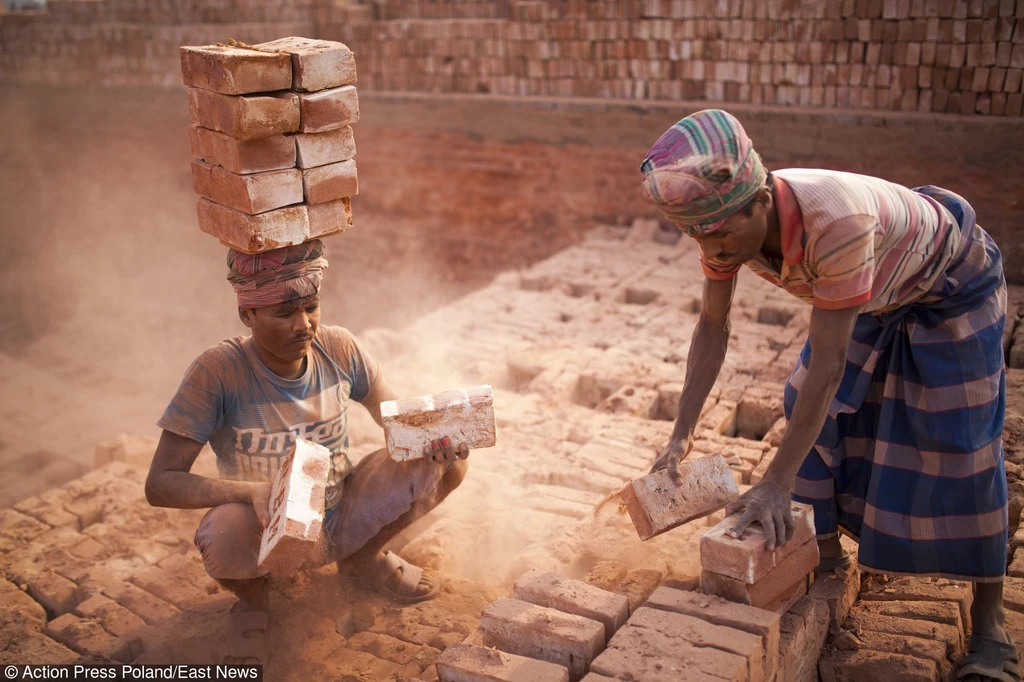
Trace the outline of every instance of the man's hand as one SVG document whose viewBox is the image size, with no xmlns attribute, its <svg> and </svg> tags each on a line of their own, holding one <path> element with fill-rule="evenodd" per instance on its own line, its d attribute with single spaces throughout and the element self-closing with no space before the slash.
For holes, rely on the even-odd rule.
<svg viewBox="0 0 1024 682">
<path fill-rule="evenodd" d="M 252 483 L 250 490 L 250 501 L 264 529 L 269 525 L 270 519 L 270 500 L 272 488 L 272 483 Z"/>
<path fill-rule="evenodd" d="M 744 509 L 738 523 L 727 533 L 730 537 L 739 538 L 747 527 L 756 522 L 760 524 L 764 531 L 766 549 L 771 550 L 783 545 L 791 539 L 795 530 L 795 525 L 792 519 L 791 506 L 791 492 L 781 485 L 770 480 L 765 479 L 725 508 L 728 515 Z"/>
<path fill-rule="evenodd" d="M 469 455 L 469 447 L 465 443 L 461 443 L 455 446 L 449 437 L 446 436 L 440 439 L 432 441 L 429 445 L 425 446 L 423 452 L 424 458 L 431 462 L 448 464 L 453 462 L 457 459 L 466 459 Z"/>
<path fill-rule="evenodd" d="M 693 447 L 693 441 L 690 437 L 686 443 L 685 450 L 682 442 L 678 441 L 671 441 L 661 453 L 655 461 L 650 472 L 650 474 L 663 469 L 667 469 L 670 477 L 677 486 L 683 482 L 679 470 L 679 465 L 689 454 Z"/>
</svg>

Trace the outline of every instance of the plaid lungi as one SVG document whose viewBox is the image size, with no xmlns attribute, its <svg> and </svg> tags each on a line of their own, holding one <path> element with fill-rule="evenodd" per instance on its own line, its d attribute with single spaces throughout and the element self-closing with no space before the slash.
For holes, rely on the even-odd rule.
<svg viewBox="0 0 1024 682">
<path fill-rule="evenodd" d="M 848 352 L 844 376 L 820 436 L 799 471 L 793 499 L 813 505 L 818 539 L 834 536 L 841 528 L 859 540 L 858 561 L 862 568 L 882 573 L 928 575 L 976 581 L 999 581 L 1005 572 L 1008 528 L 1007 493 L 1001 436 L 1005 404 L 1005 380 L 1002 335 L 1005 319 L 1006 291 L 999 250 L 986 232 L 976 225 L 973 208 L 957 195 L 934 187 L 917 188 L 945 205 L 958 220 L 964 237 L 957 257 L 926 295 L 912 304 L 885 314 L 860 314 Z M 785 389 L 785 413 L 789 419 L 812 354 L 808 341 Z"/>
</svg>

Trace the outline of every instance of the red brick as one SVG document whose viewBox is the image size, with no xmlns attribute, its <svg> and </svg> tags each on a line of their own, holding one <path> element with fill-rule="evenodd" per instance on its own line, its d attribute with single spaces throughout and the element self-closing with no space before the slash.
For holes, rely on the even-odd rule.
<svg viewBox="0 0 1024 682">
<path fill-rule="evenodd" d="M 850 609 L 857 600 L 860 594 L 861 582 L 861 572 L 855 561 L 850 568 L 828 574 L 817 575 L 807 594 L 812 598 L 828 604 L 832 624 L 837 628 L 845 621 Z"/>
<path fill-rule="evenodd" d="M 349 125 L 335 130 L 322 133 L 296 134 L 294 138 L 297 151 L 297 164 L 299 168 L 307 169 L 351 159 L 356 155 L 356 148 L 353 131 Z"/>
<path fill-rule="evenodd" d="M 306 241 L 310 232 L 309 217 L 305 206 L 294 206 L 270 211 L 257 215 L 251 215 L 217 204 L 206 199 L 199 199 L 197 203 L 197 213 L 200 229 L 217 238 L 227 245 L 247 253 L 256 253 Z"/>
<path fill-rule="evenodd" d="M 338 129 L 359 121 L 359 109 L 357 92 L 355 86 L 345 86 L 312 93 L 299 95 L 301 111 L 301 133 L 318 133 Z"/>
<path fill-rule="evenodd" d="M 592 662 L 590 671 L 618 679 L 656 682 L 710 680 L 732 680 L 738 682 L 748 679 L 749 665 L 745 657 L 721 649 L 695 646 L 689 642 L 673 620 L 678 614 L 642 608 L 638 613 L 638 624 L 633 624 L 633 618 L 613 636 L 607 649 Z M 643 618 L 647 610 L 662 618 Z"/>
<path fill-rule="evenodd" d="M 624 596 L 601 589 L 580 581 L 570 579 L 549 571 L 531 570 L 519 578 L 514 585 L 513 595 L 515 599 L 587 618 L 600 622 L 605 626 L 606 642 L 626 620 L 630 611 L 628 599 Z"/>
<path fill-rule="evenodd" d="M 601 623 L 580 616 L 562 613 L 556 610 L 514 600 L 500 599 L 485 608 L 481 620 L 485 645 L 498 648 L 505 652 L 544 660 L 568 668 L 571 680 L 578 680 L 586 673 L 591 662 L 603 648 L 605 640 L 605 629 Z"/>
<path fill-rule="evenodd" d="M 28 593 L 48 611 L 52 618 L 72 611 L 77 603 L 76 587 L 73 582 L 55 573 L 46 572 L 27 581 Z"/>
<path fill-rule="evenodd" d="M 934 662 L 892 653 L 862 650 L 860 651 L 833 651 L 826 654 L 819 662 L 819 671 L 822 682 L 852 681 L 899 680 L 903 682 L 937 682 L 938 673 Z"/>
<path fill-rule="evenodd" d="M 792 516 L 795 526 L 795 533 L 791 540 L 784 545 L 773 550 L 766 549 L 764 532 L 759 524 L 753 524 L 746 529 L 740 538 L 729 537 L 728 533 L 738 522 L 740 513 L 728 517 L 703 535 L 700 542 L 701 565 L 703 570 L 734 578 L 749 584 L 755 583 L 788 557 L 793 552 L 815 538 L 815 532 L 812 506 L 792 503 Z"/>
<path fill-rule="evenodd" d="M 47 619 L 47 615 L 42 605 L 33 599 L 24 591 L 11 582 L 0 578 L 0 627 L 8 628 L 15 624 L 40 630 Z"/>
<path fill-rule="evenodd" d="M 201 586 L 197 585 L 187 577 L 175 572 L 165 571 L 156 566 L 149 566 L 135 573 L 131 579 L 132 583 L 153 595 L 181 609 L 187 609 L 192 608 L 206 600 L 209 595 Z M 127 604 L 122 604 L 131 610 L 135 611 Z M 119 595 L 118 602 L 122 602 Z M 136 612 L 140 617 L 144 615 Z"/>
<path fill-rule="evenodd" d="M 299 96 L 290 92 L 269 93 L 261 95 L 243 95 L 237 96 L 225 95 L 190 87 L 187 91 L 190 121 L 192 125 L 222 132 L 238 140 L 250 140 L 268 137 L 276 134 L 299 131 Z"/>
<path fill-rule="evenodd" d="M 68 647 L 84 655 L 100 656 L 123 662 L 130 662 L 132 658 L 130 644 L 104 630 L 100 624 L 91 620 L 83 620 L 72 614 L 67 613 L 49 622 L 44 630 L 47 635 Z"/>
<path fill-rule="evenodd" d="M 906 576 L 896 576 L 883 583 L 872 580 L 865 583 L 860 598 L 866 601 L 906 601 L 951 602 L 958 604 L 962 624 L 966 630 L 970 628 L 970 612 L 973 602 L 973 591 L 970 583 L 939 578 L 926 578 Z"/>
<path fill-rule="evenodd" d="M 777 680 L 817 680 L 817 663 L 829 632 L 829 612 L 826 604 L 806 596 L 800 598 L 789 611 L 782 615 L 780 623 L 780 636 L 779 651 L 783 654 L 780 658 Z"/>
<path fill-rule="evenodd" d="M 862 631 L 857 634 L 857 649 L 886 653 L 894 653 L 913 657 L 919 659 L 932 661 L 941 672 L 940 679 L 948 679 L 948 672 L 951 667 L 950 662 L 946 655 L 946 646 L 941 642 L 903 635 L 895 635 L 870 631 Z"/>
<path fill-rule="evenodd" d="M 661 587 L 654 591 L 648 600 L 646 606 L 658 609 L 692 616 L 713 624 L 727 627 L 757 635 L 761 639 L 766 658 L 766 671 L 776 670 L 779 650 L 780 630 L 780 616 L 775 613 L 756 608 L 727 601 L 717 597 L 694 592 L 687 592 L 665 587 Z"/>
<path fill-rule="evenodd" d="M 68 512 L 60 505 L 45 500 L 38 496 L 16 502 L 13 506 L 14 509 L 38 520 L 51 527 L 68 526 L 81 531 L 78 517 Z M 0 550 L 4 541 L 0 538 Z"/>
<path fill-rule="evenodd" d="M 862 611 L 855 605 L 852 609 L 844 627 L 850 629 L 916 637 L 942 642 L 945 646 L 947 655 L 952 658 L 958 656 L 962 651 L 962 634 L 956 627 L 922 620 L 883 616 Z"/>
<path fill-rule="evenodd" d="M 211 45 L 207 46 L 181 46 L 180 51 L 180 60 L 183 84 L 228 95 L 285 90 L 292 86 L 292 61 L 287 54 L 272 53 L 236 47 Z"/>
<path fill-rule="evenodd" d="M 680 466 L 683 482 L 678 488 L 664 469 L 630 482 L 620 494 L 641 539 L 646 540 L 685 523 L 713 513 L 739 496 L 736 483 L 724 459 L 718 455 L 683 462 Z"/>
<path fill-rule="evenodd" d="M 50 526 L 34 518 L 13 509 L 1 509 L 0 514 L 0 554 L 20 547 L 50 530 Z"/>
<path fill-rule="evenodd" d="M 963 635 L 964 630 L 957 603 L 951 602 L 902 601 L 861 601 L 855 607 L 859 613 L 865 613 L 893 617 L 927 621 L 953 626 Z"/>
<path fill-rule="evenodd" d="M 178 608 L 150 593 L 130 583 L 122 583 L 117 585 L 112 585 L 103 590 L 104 594 L 110 597 L 139 617 L 149 625 L 158 625 L 176 616 L 179 612 Z"/>
<path fill-rule="evenodd" d="M 231 172 L 223 168 L 195 160 L 192 164 L 192 179 L 193 189 L 198 195 L 217 203 L 250 214 L 256 214 L 303 202 L 303 175 L 298 169 L 287 169 L 242 175 Z"/>
<path fill-rule="evenodd" d="M 234 173 L 245 174 L 290 168 L 296 166 L 296 152 L 295 141 L 291 136 L 275 135 L 254 140 L 241 141 L 223 133 L 196 126 L 189 126 L 189 135 L 191 153 L 193 157 L 224 168 Z"/>
<path fill-rule="evenodd" d="M 23 665 L 27 660 L 37 664 L 53 665 L 70 664 L 78 662 L 81 655 L 55 641 L 48 636 L 38 632 L 27 632 L 7 649 L 0 653 L 0 665 Z"/>
<path fill-rule="evenodd" d="M 308 205 L 324 203 L 358 195 L 358 184 L 356 164 L 354 160 L 348 160 L 301 171 L 302 184 L 306 201 Z"/>
<path fill-rule="evenodd" d="M 340 200 L 308 206 L 307 211 L 309 216 L 310 228 L 309 238 L 323 237 L 342 233 L 352 226 L 353 222 L 351 205 L 351 201 L 348 197 Z"/>
<path fill-rule="evenodd" d="M 337 42 L 296 37 L 287 37 L 255 46 L 264 49 L 279 50 L 290 55 L 292 80 L 290 85 L 292 89 L 302 92 L 321 90 L 355 83 L 357 78 L 355 55 L 345 44 Z M 276 88 L 266 88 L 263 90 L 271 90 Z"/>
<path fill-rule="evenodd" d="M 436 661 L 438 675 L 441 682 L 568 682 L 569 678 L 567 667 L 524 657 L 484 647 L 458 643 L 448 647 Z"/>
<path fill-rule="evenodd" d="M 728 599 L 762 608 L 777 605 L 778 600 L 792 593 L 792 588 L 802 580 L 806 581 L 806 576 L 815 568 L 819 559 L 817 542 L 813 539 L 800 546 L 794 547 L 774 568 L 753 584 L 702 570 L 701 585 L 703 591 Z"/>
<path fill-rule="evenodd" d="M 97 594 L 84 601 L 76 606 L 75 614 L 83 618 L 90 618 L 96 620 L 110 633 L 119 637 L 129 637 L 137 634 L 146 627 L 146 623 L 139 617 L 126 608 L 122 606 L 105 596 Z"/>
</svg>

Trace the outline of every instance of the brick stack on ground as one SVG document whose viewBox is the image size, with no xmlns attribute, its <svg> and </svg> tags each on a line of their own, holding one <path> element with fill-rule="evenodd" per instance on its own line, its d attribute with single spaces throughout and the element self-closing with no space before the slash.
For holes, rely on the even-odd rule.
<svg viewBox="0 0 1024 682">
<path fill-rule="evenodd" d="M 181 68 L 188 99 L 193 187 L 198 196 L 197 213 L 200 228 L 227 245 L 250 254 L 344 232 L 352 223 L 351 197 L 358 193 L 354 135 L 351 126 L 359 117 L 355 56 L 343 43 L 291 37 L 253 46 L 219 45 L 181 48 Z"/>
</svg>

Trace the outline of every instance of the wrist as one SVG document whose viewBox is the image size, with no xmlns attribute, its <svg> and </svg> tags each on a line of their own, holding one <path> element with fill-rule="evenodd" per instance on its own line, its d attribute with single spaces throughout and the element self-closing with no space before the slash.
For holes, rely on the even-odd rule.
<svg viewBox="0 0 1024 682">
<path fill-rule="evenodd" d="M 778 467 L 774 467 L 770 466 L 766 472 L 763 479 L 764 481 L 780 487 L 790 493 L 794 492 L 796 475 L 789 475 L 778 470 Z"/>
</svg>

